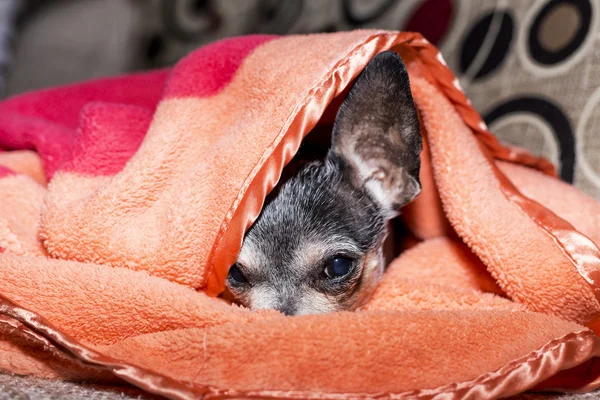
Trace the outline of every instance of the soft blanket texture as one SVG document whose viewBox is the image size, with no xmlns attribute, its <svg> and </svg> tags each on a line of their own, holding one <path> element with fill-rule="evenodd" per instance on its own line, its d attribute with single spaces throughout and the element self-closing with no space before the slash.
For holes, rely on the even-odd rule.
<svg viewBox="0 0 600 400">
<path fill-rule="evenodd" d="M 253 36 L 230 39 L 204 47 L 186 57 L 173 69 L 100 80 L 23 95 L 0 103 L 0 180 L 0 369 L 10 372 L 62 379 L 125 380 L 148 391 L 173 398 L 283 397 L 300 398 L 414 397 L 419 398 L 497 398 L 535 389 L 588 391 L 600 385 L 600 341 L 592 329 L 598 328 L 600 267 L 600 204 L 555 178 L 550 163 L 496 142 L 474 110 L 436 49 L 416 33 L 357 31 L 345 33 L 287 37 Z M 266 194 L 274 187 L 283 168 L 313 126 L 330 123 L 345 90 L 373 56 L 388 49 L 397 51 L 407 64 L 426 144 L 421 175 L 424 191 L 405 211 L 403 218 L 416 240 L 393 262 L 373 298 L 363 311 L 289 318 L 271 311 L 251 312 L 214 297 L 222 291 L 228 267 L 235 261 L 245 231 L 260 212 Z"/>
</svg>

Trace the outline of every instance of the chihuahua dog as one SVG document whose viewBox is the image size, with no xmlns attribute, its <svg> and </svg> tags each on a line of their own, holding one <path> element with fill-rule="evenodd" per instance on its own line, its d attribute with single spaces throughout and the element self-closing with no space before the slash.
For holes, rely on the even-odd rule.
<svg viewBox="0 0 600 400">
<path fill-rule="evenodd" d="M 384 270 L 383 244 L 387 233 L 388 221 L 397 216 L 401 207 L 415 198 L 421 190 L 419 175 L 422 144 L 418 115 L 411 94 L 408 74 L 401 58 L 395 52 L 384 52 L 373 58 L 355 81 L 338 111 L 331 135 L 331 147 L 323 157 L 307 156 L 301 151 L 286 168 L 278 185 L 268 196 L 261 214 L 247 232 L 236 264 L 230 268 L 226 283 L 228 289 L 238 302 L 252 309 L 271 308 L 288 315 L 312 314 L 356 309 L 366 302 L 376 287 Z"/>
</svg>

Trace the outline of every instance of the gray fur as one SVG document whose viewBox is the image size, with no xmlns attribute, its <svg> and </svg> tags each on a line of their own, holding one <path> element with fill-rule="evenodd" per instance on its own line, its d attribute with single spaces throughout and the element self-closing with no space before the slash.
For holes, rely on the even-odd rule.
<svg viewBox="0 0 600 400">
<path fill-rule="evenodd" d="M 387 221 L 397 214 L 399 208 L 414 198 L 420 190 L 419 175 L 421 145 L 420 126 L 410 91 L 408 76 L 403 63 L 397 53 L 385 52 L 375 57 L 356 80 L 339 111 L 333 130 L 331 148 L 325 157 L 307 162 L 300 152 L 286 169 L 278 186 L 268 197 L 259 217 L 246 234 L 237 265 L 248 282 L 240 283 L 228 276 L 227 287 L 240 303 L 253 308 L 275 308 L 288 315 L 327 312 L 354 309 L 364 304 L 375 288 L 383 271 L 382 243 L 386 235 Z M 354 260 L 352 272 L 342 278 L 328 279 L 323 272 L 327 264 L 335 255 Z"/>
</svg>

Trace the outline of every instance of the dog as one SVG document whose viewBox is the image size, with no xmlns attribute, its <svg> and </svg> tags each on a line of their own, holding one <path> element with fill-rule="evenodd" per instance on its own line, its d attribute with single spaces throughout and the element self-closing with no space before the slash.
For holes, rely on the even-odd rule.
<svg viewBox="0 0 600 400">
<path fill-rule="evenodd" d="M 279 183 L 267 198 L 261 213 L 245 235 L 237 263 L 230 268 L 226 282 L 227 288 L 237 302 L 251 309 L 276 309 L 286 315 L 313 314 L 357 309 L 366 303 L 379 283 L 385 267 L 383 246 L 388 230 L 388 222 L 397 216 L 401 207 L 413 200 L 421 191 L 419 176 L 422 142 L 419 119 L 411 94 L 408 73 L 400 56 L 389 50 L 374 57 L 353 83 L 336 116 L 331 135 L 331 146 L 324 155 L 301 150 L 286 168 Z"/>
</svg>

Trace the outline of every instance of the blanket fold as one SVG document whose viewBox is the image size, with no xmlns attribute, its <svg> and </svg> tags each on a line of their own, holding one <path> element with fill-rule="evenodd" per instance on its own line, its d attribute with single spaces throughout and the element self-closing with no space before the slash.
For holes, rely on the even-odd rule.
<svg viewBox="0 0 600 400">
<path fill-rule="evenodd" d="M 500 398 L 531 390 L 591 391 L 600 385 L 600 340 L 597 335 L 600 312 L 600 203 L 557 179 L 550 162 L 496 141 L 470 103 L 438 51 L 418 34 L 377 31 L 354 32 L 284 37 L 259 35 L 227 39 L 196 50 L 171 69 L 98 80 L 25 94 L 0 103 L 0 371 L 58 379 L 124 381 L 169 398 Z M 360 311 L 288 318 L 274 311 L 251 312 L 217 297 L 223 290 L 228 267 L 235 261 L 245 232 L 260 213 L 265 198 L 311 129 L 329 126 L 351 82 L 375 55 L 388 49 L 398 52 L 406 63 L 424 140 L 421 175 L 422 193 L 400 216 L 413 238 L 410 246 L 390 265 L 370 302 Z"/>
</svg>

